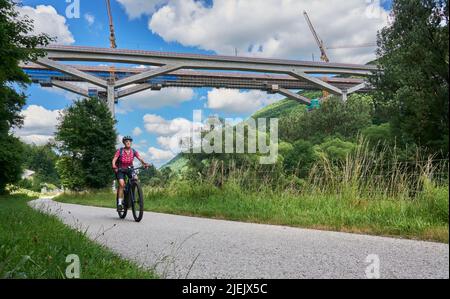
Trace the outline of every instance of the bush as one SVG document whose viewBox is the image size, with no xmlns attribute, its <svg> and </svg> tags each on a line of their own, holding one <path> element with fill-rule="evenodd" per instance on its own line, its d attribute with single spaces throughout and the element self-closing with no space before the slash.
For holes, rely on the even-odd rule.
<svg viewBox="0 0 450 299">
<path fill-rule="evenodd" d="M 315 149 L 319 156 L 333 162 L 345 161 L 346 157 L 354 151 L 358 147 L 355 143 L 343 141 L 342 139 L 338 138 L 330 138 L 321 144 L 316 146 Z"/>
<path fill-rule="evenodd" d="M 317 155 L 311 142 L 300 140 L 295 142 L 293 146 L 291 151 L 287 154 L 284 160 L 284 166 L 285 170 L 289 173 L 295 173 L 298 177 L 303 178 L 307 177 L 311 167 L 317 159 Z"/>
<path fill-rule="evenodd" d="M 384 123 L 386 124 L 377 125 L 373 125 L 362 130 L 362 136 L 368 141 L 370 146 L 373 147 L 380 145 L 382 146 L 385 145 L 394 145 L 394 139 L 392 136 L 391 131 L 391 127 L 389 123 Z"/>
<path fill-rule="evenodd" d="M 18 187 L 24 189 L 32 190 L 33 186 L 33 181 L 29 179 L 21 179 L 17 184 Z"/>
</svg>

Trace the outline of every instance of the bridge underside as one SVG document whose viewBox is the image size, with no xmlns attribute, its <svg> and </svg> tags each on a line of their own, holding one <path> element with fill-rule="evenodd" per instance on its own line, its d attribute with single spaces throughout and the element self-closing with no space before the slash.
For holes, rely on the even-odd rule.
<svg viewBox="0 0 450 299">
<path fill-rule="evenodd" d="M 169 87 L 202 87 L 264 90 L 270 93 L 279 93 L 305 104 L 310 104 L 310 100 L 291 90 L 325 90 L 333 94 L 342 96 L 345 101 L 347 95 L 354 92 L 368 92 L 371 88 L 363 78 L 376 70 L 374 66 L 360 65 L 321 63 L 254 58 L 183 54 L 125 50 L 116 50 L 97 48 L 54 46 L 45 48 L 47 56 L 36 61 L 22 66 L 24 70 L 31 78 L 33 82 L 46 86 L 55 86 L 85 96 L 95 96 L 104 97 L 113 115 L 115 103 L 122 98 L 148 89 L 157 90 Z M 147 68 L 118 68 L 85 66 L 64 64 L 59 61 L 87 61 L 144 64 Z M 78 86 L 73 82 L 88 82 L 98 88 L 86 90 Z M 340 78 L 335 75 L 350 75 L 358 78 Z M 210 70 L 220 70 L 220 72 L 214 72 Z M 110 76 L 112 69 L 114 76 Z"/>
</svg>

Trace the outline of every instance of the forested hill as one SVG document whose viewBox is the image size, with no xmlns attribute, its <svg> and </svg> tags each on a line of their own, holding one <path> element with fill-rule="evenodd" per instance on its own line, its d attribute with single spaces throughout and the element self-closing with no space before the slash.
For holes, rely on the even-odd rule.
<svg viewBox="0 0 450 299">
<path fill-rule="evenodd" d="M 304 111 L 307 106 L 300 104 L 296 101 L 287 98 L 267 106 L 261 109 L 252 115 L 252 118 L 256 119 L 261 118 L 280 118 L 289 114 L 296 111 Z M 320 98 L 323 94 L 320 92 L 302 92 L 300 94 L 308 98 L 313 99 Z"/>
<path fill-rule="evenodd" d="M 255 119 L 262 118 L 281 118 L 289 115 L 296 112 L 302 112 L 306 110 L 307 106 L 300 104 L 296 101 L 287 98 L 267 106 L 261 109 L 254 113 L 251 117 Z M 180 154 L 179 154 L 167 163 L 161 167 L 161 169 L 168 168 L 175 172 L 177 172 L 187 165 L 187 159 Z M 312 92 L 305 92 L 299 93 L 311 99 L 319 98 L 322 96 L 322 92 L 318 91 Z"/>
</svg>

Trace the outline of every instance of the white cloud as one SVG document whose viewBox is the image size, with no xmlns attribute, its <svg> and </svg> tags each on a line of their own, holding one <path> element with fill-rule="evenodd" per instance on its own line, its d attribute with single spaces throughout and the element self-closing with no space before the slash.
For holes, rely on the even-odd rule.
<svg viewBox="0 0 450 299">
<path fill-rule="evenodd" d="M 140 140 L 136 142 L 135 141 L 133 147 L 134 147 L 140 150 L 140 152 L 143 148 L 147 149 L 149 147 L 148 142 L 147 140 L 143 139 Z"/>
<path fill-rule="evenodd" d="M 52 140 L 53 136 L 51 135 L 43 135 L 31 134 L 33 135 L 19 136 L 19 137 L 23 142 L 28 144 L 43 145 L 47 144 L 48 142 Z"/>
<path fill-rule="evenodd" d="M 95 16 L 93 16 L 93 15 L 89 13 L 85 13 L 84 16 L 84 18 L 87 22 L 89 26 L 92 26 L 94 24 L 95 20 Z"/>
<path fill-rule="evenodd" d="M 186 46 L 193 46 L 223 54 L 234 55 L 236 47 L 242 56 L 257 56 L 291 58 L 310 60 L 313 52 L 318 57 L 319 51 L 302 13 L 303 9 L 307 11 L 318 33 L 327 46 L 356 45 L 375 42 L 377 31 L 387 24 L 388 12 L 382 9 L 379 12 L 379 17 L 368 15 L 367 10 L 371 3 L 361 0 L 335 0 L 319 1 L 277 0 L 214 0 L 213 5 L 206 5 L 203 1 L 187 0 L 172 0 L 166 5 L 158 9 L 149 20 L 149 29 L 162 37 L 165 41 L 170 42 L 176 41 Z M 365 63 L 375 57 L 373 48 L 355 48 L 329 52 L 330 60 L 342 62 Z"/>
<path fill-rule="evenodd" d="M 148 152 L 150 155 L 149 159 L 153 162 L 154 162 L 158 163 L 167 161 L 175 157 L 175 155 L 173 152 L 164 150 L 158 149 L 154 147 L 150 147 L 152 148 L 149 148 Z"/>
<path fill-rule="evenodd" d="M 59 114 L 60 110 L 48 110 L 41 106 L 31 105 L 24 110 L 20 113 L 24 116 L 24 123 L 22 128 L 18 129 L 14 129 L 14 135 L 18 137 L 22 140 L 27 143 L 34 143 L 40 145 L 47 143 L 54 135 L 58 121 Z"/>
<path fill-rule="evenodd" d="M 214 89 L 208 92 L 207 102 L 206 106 L 211 109 L 229 113 L 244 114 L 256 112 L 256 111 L 265 106 L 273 103 L 284 98 L 283 96 L 277 95 L 270 95 L 263 91 L 253 90 L 243 92 L 238 90 L 226 89 Z"/>
<path fill-rule="evenodd" d="M 28 6 L 17 7 L 17 9 L 21 17 L 27 15 L 29 19 L 33 20 L 34 30 L 34 34 L 47 33 L 51 37 L 55 37 L 56 39 L 55 43 L 60 44 L 73 44 L 75 40 L 66 23 L 66 17 L 59 15 L 54 7 L 50 5 L 39 5 L 35 8 Z"/>
<path fill-rule="evenodd" d="M 156 134 L 162 136 L 170 136 L 182 132 L 189 132 L 192 125 L 192 122 L 186 119 L 182 118 L 177 118 L 169 121 L 164 119 L 160 116 L 151 114 L 144 115 L 144 125 L 147 132 Z"/>
<path fill-rule="evenodd" d="M 130 19 L 133 19 L 141 17 L 143 15 L 150 15 L 155 11 L 159 4 L 160 5 L 167 1 L 165 0 L 116 0 L 124 7 L 127 14 Z"/>
<path fill-rule="evenodd" d="M 133 131 L 133 133 L 132 131 L 133 136 L 137 137 L 141 135 L 142 134 L 142 130 L 138 127 L 136 127 Z"/>
<path fill-rule="evenodd" d="M 155 91 L 147 90 L 124 98 L 120 100 L 116 112 L 122 114 L 133 111 L 137 109 L 156 109 L 168 106 L 176 106 L 184 102 L 191 101 L 195 95 L 194 90 L 190 88 L 167 88 L 159 91 Z"/>
<path fill-rule="evenodd" d="M 157 115 L 148 114 L 144 116 L 144 125 L 147 132 L 158 135 L 157 140 L 159 145 L 165 153 L 153 150 L 153 154 L 158 155 L 161 157 L 166 157 L 166 161 L 158 161 L 161 162 L 166 162 L 182 151 L 182 141 L 186 138 L 191 138 L 191 129 L 197 130 L 203 126 L 201 123 L 196 123 L 184 118 L 176 118 L 171 120 L 167 120 L 162 117 Z"/>
</svg>

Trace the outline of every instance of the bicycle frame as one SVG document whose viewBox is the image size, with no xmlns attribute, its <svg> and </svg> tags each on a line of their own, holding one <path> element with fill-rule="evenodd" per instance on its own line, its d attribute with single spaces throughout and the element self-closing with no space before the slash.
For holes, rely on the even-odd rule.
<svg viewBox="0 0 450 299">
<path fill-rule="evenodd" d="M 143 168 L 141 167 L 138 168 L 130 167 L 126 169 L 119 169 L 119 171 L 126 173 L 125 180 L 124 194 L 125 204 L 127 204 L 131 203 L 131 205 L 130 206 L 134 204 L 134 198 L 131 199 L 131 202 L 128 201 L 130 201 L 129 195 L 133 193 L 130 191 L 133 182 L 137 182 L 138 180 L 137 171 Z"/>
<path fill-rule="evenodd" d="M 139 183 L 138 176 L 138 171 L 144 167 L 134 168 L 135 167 L 130 167 L 126 169 L 119 169 L 120 172 L 126 174 L 125 179 L 125 184 L 123 192 L 124 192 L 124 196 L 123 209 L 118 209 L 119 216 L 121 219 L 125 219 L 127 214 L 128 208 L 132 208 L 133 217 L 136 222 L 141 222 L 143 215 L 143 199 L 142 190 Z M 117 198 L 119 194 L 115 197 Z"/>
</svg>

